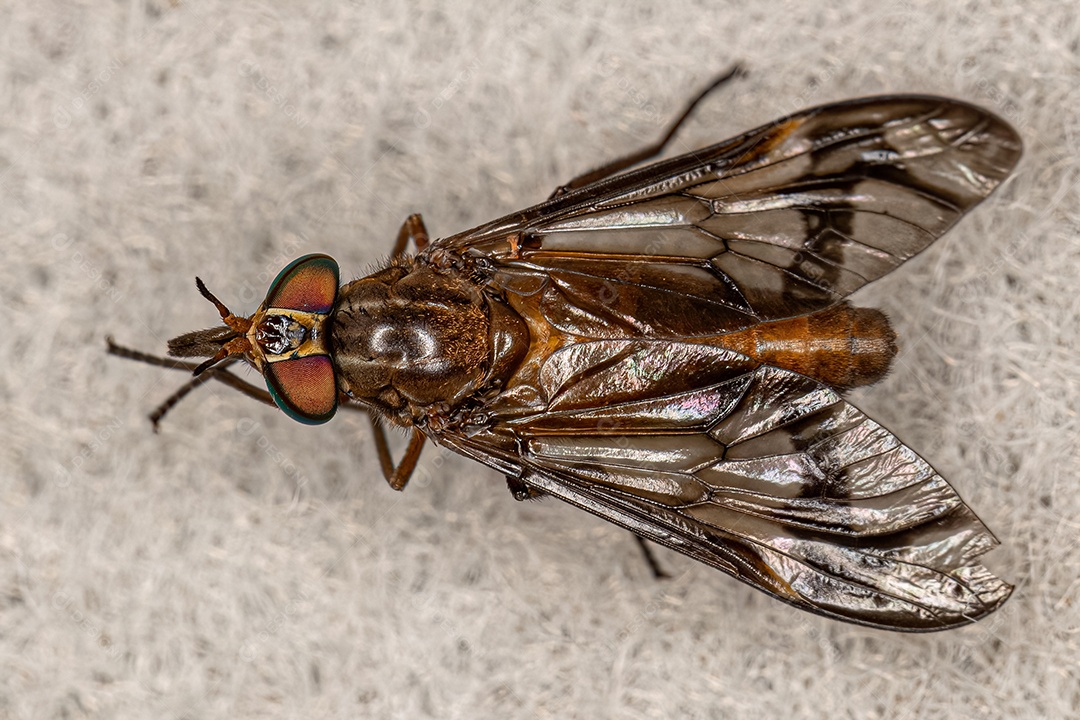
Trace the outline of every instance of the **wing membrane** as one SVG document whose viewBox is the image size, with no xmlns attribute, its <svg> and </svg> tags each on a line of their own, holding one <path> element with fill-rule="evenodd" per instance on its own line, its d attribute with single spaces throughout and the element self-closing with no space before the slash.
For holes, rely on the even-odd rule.
<svg viewBox="0 0 1080 720">
<path fill-rule="evenodd" d="M 647 402 L 617 402 L 619 425 L 581 422 L 557 431 L 558 422 L 547 415 L 510 424 L 518 451 L 515 468 L 496 463 L 503 472 L 515 472 L 528 484 L 730 574 L 786 602 L 823 615 L 894 630 L 937 630 L 968 623 L 998 608 L 1012 590 L 976 561 L 998 543 L 945 480 L 914 452 L 827 387 L 794 373 L 766 366 L 741 373 L 705 389 Z M 483 460 L 498 443 L 483 435 L 455 441 L 469 446 L 461 451 Z M 656 423 L 655 410 L 661 403 L 685 410 L 677 421 Z"/>
<path fill-rule="evenodd" d="M 1012 589 L 976 561 L 997 542 L 948 484 L 920 457 L 826 386 L 796 373 L 759 364 L 708 339 L 762 322 L 808 314 L 831 305 L 920 252 L 1002 182 L 1020 157 L 1020 140 L 1010 126 L 981 109 L 949 99 L 893 95 L 846 102 L 805 111 L 712 147 L 601 181 L 430 246 L 427 256 L 449 253 L 472 263 L 488 294 L 526 316 L 541 340 L 505 388 L 486 397 L 468 433 L 442 433 L 437 440 L 532 486 L 724 571 L 797 607 L 853 622 L 896 630 L 938 630 L 972 621 L 1003 603 Z"/>
<path fill-rule="evenodd" d="M 832 304 L 920 252 L 988 194 L 1011 172 L 1021 153 L 1020 139 L 1007 124 L 984 110 L 953 100 L 921 96 L 891 96 L 850 101 L 808 110 L 723 143 L 594 184 L 435 244 L 495 262 L 495 282 L 512 288 L 526 277 L 546 276 L 559 288 L 560 302 L 594 318 L 598 334 L 613 323 L 638 334 L 690 335 L 739 329 L 753 323 L 808 313 Z M 711 328 L 669 327 L 664 318 L 649 317 L 649 306 L 678 309 L 664 315 L 702 318 Z M 644 307 L 637 300 L 643 287 L 650 297 Z"/>
</svg>

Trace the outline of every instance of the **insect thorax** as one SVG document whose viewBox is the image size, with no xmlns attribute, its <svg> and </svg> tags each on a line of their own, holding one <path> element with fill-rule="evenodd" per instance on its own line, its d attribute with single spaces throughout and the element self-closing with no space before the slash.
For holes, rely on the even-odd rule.
<svg viewBox="0 0 1080 720">
<path fill-rule="evenodd" d="M 483 295 L 475 283 L 454 271 L 434 268 L 415 261 L 408 264 L 397 264 L 342 287 L 329 329 L 340 389 L 353 398 L 381 407 L 391 415 L 414 421 L 428 414 L 428 408 L 449 409 L 514 369 L 528 346 L 528 331 L 515 313 L 503 311 L 492 298 Z M 514 338 L 508 343 L 499 341 L 507 337 Z"/>
</svg>

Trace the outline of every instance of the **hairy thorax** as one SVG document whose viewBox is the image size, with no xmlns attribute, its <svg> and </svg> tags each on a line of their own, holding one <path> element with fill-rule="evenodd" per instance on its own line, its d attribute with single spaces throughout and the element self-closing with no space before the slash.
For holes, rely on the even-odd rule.
<svg viewBox="0 0 1080 720">
<path fill-rule="evenodd" d="M 332 350 L 339 373 L 338 388 L 352 398 L 374 406 L 396 420 L 421 424 L 436 415 L 445 417 L 464 402 L 514 369 L 527 343 L 527 331 L 517 315 L 481 292 L 476 284 L 453 269 L 436 268 L 415 260 L 399 263 L 342 287 L 330 330 Z"/>
</svg>

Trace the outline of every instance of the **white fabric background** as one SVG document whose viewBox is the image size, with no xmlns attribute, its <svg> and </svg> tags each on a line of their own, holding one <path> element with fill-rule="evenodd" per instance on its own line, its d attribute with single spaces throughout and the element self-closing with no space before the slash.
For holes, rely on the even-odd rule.
<svg viewBox="0 0 1080 720">
<path fill-rule="evenodd" d="M 663 8 L 514 0 L 453 7 L 433 2 L 42 2 L 0 6 L 0 338 L 0 718 L 371 717 L 375 718 L 1074 717 L 1080 700 L 1080 472 L 1077 467 L 1078 178 L 1080 21 L 1071 3 L 835 2 L 665 3 Z M 860 628 L 799 613 L 689 559 L 658 549 L 674 580 L 654 582 L 629 534 L 555 501 L 516 504 L 494 472 L 429 447 L 411 487 L 393 494 L 380 477 L 365 418 L 348 414 L 321 428 L 306 428 L 225 388 L 205 388 L 177 407 L 154 436 L 145 416 L 185 379 L 182 375 L 105 356 L 103 336 L 157 353 L 171 335 L 214 324 L 215 312 L 193 288 L 196 273 L 236 311 L 251 312 L 280 266 L 303 252 L 331 252 L 351 280 L 385 257 L 405 215 L 419 210 L 438 237 L 542 200 L 560 181 L 644 144 L 701 84 L 738 59 L 752 74 L 708 101 L 678 139 L 675 152 L 709 144 L 808 105 L 874 93 L 928 92 L 968 99 L 1010 118 L 1025 138 L 1026 154 L 1015 177 L 931 250 L 856 298 L 890 312 L 904 348 L 891 376 L 854 400 L 933 463 L 1004 542 L 986 562 L 1018 588 L 1004 609 L 976 627 L 916 637 Z"/>
</svg>

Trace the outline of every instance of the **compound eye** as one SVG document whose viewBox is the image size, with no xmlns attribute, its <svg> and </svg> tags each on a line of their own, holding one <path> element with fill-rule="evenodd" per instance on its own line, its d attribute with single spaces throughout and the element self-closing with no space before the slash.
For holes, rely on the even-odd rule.
<svg viewBox="0 0 1080 720">
<path fill-rule="evenodd" d="M 338 392 L 333 361 L 324 348 L 313 353 L 268 363 L 262 369 L 271 395 L 276 404 L 293 419 L 306 424 L 318 424 L 326 422 L 335 414 L 338 403 Z M 263 304 L 264 309 L 290 310 L 320 316 L 328 315 L 333 311 L 339 286 L 339 270 L 336 261 L 327 255 L 311 254 L 297 259 L 284 268 L 271 285 Z M 280 339 L 282 353 L 300 342 L 304 338 L 288 336 L 286 331 Z"/>
<path fill-rule="evenodd" d="M 332 359 L 325 355 L 312 355 L 272 363 L 265 366 L 264 374 L 271 395 L 276 404 L 289 416 L 302 423 L 311 425 L 325 423 L 335 414 L 338 404 L 338 393 Z"/>
<path fill-rule="evenodd" d="M 339 285 L 339 268 L 335 260 L 327 255 L 319 254 L 310 254 L 297 259 L 284 268 L 271 285 L 263 304 L 264 308 L 288 309 L 321 314 L 329 314 L 333 309 Z"/>
</svg>

